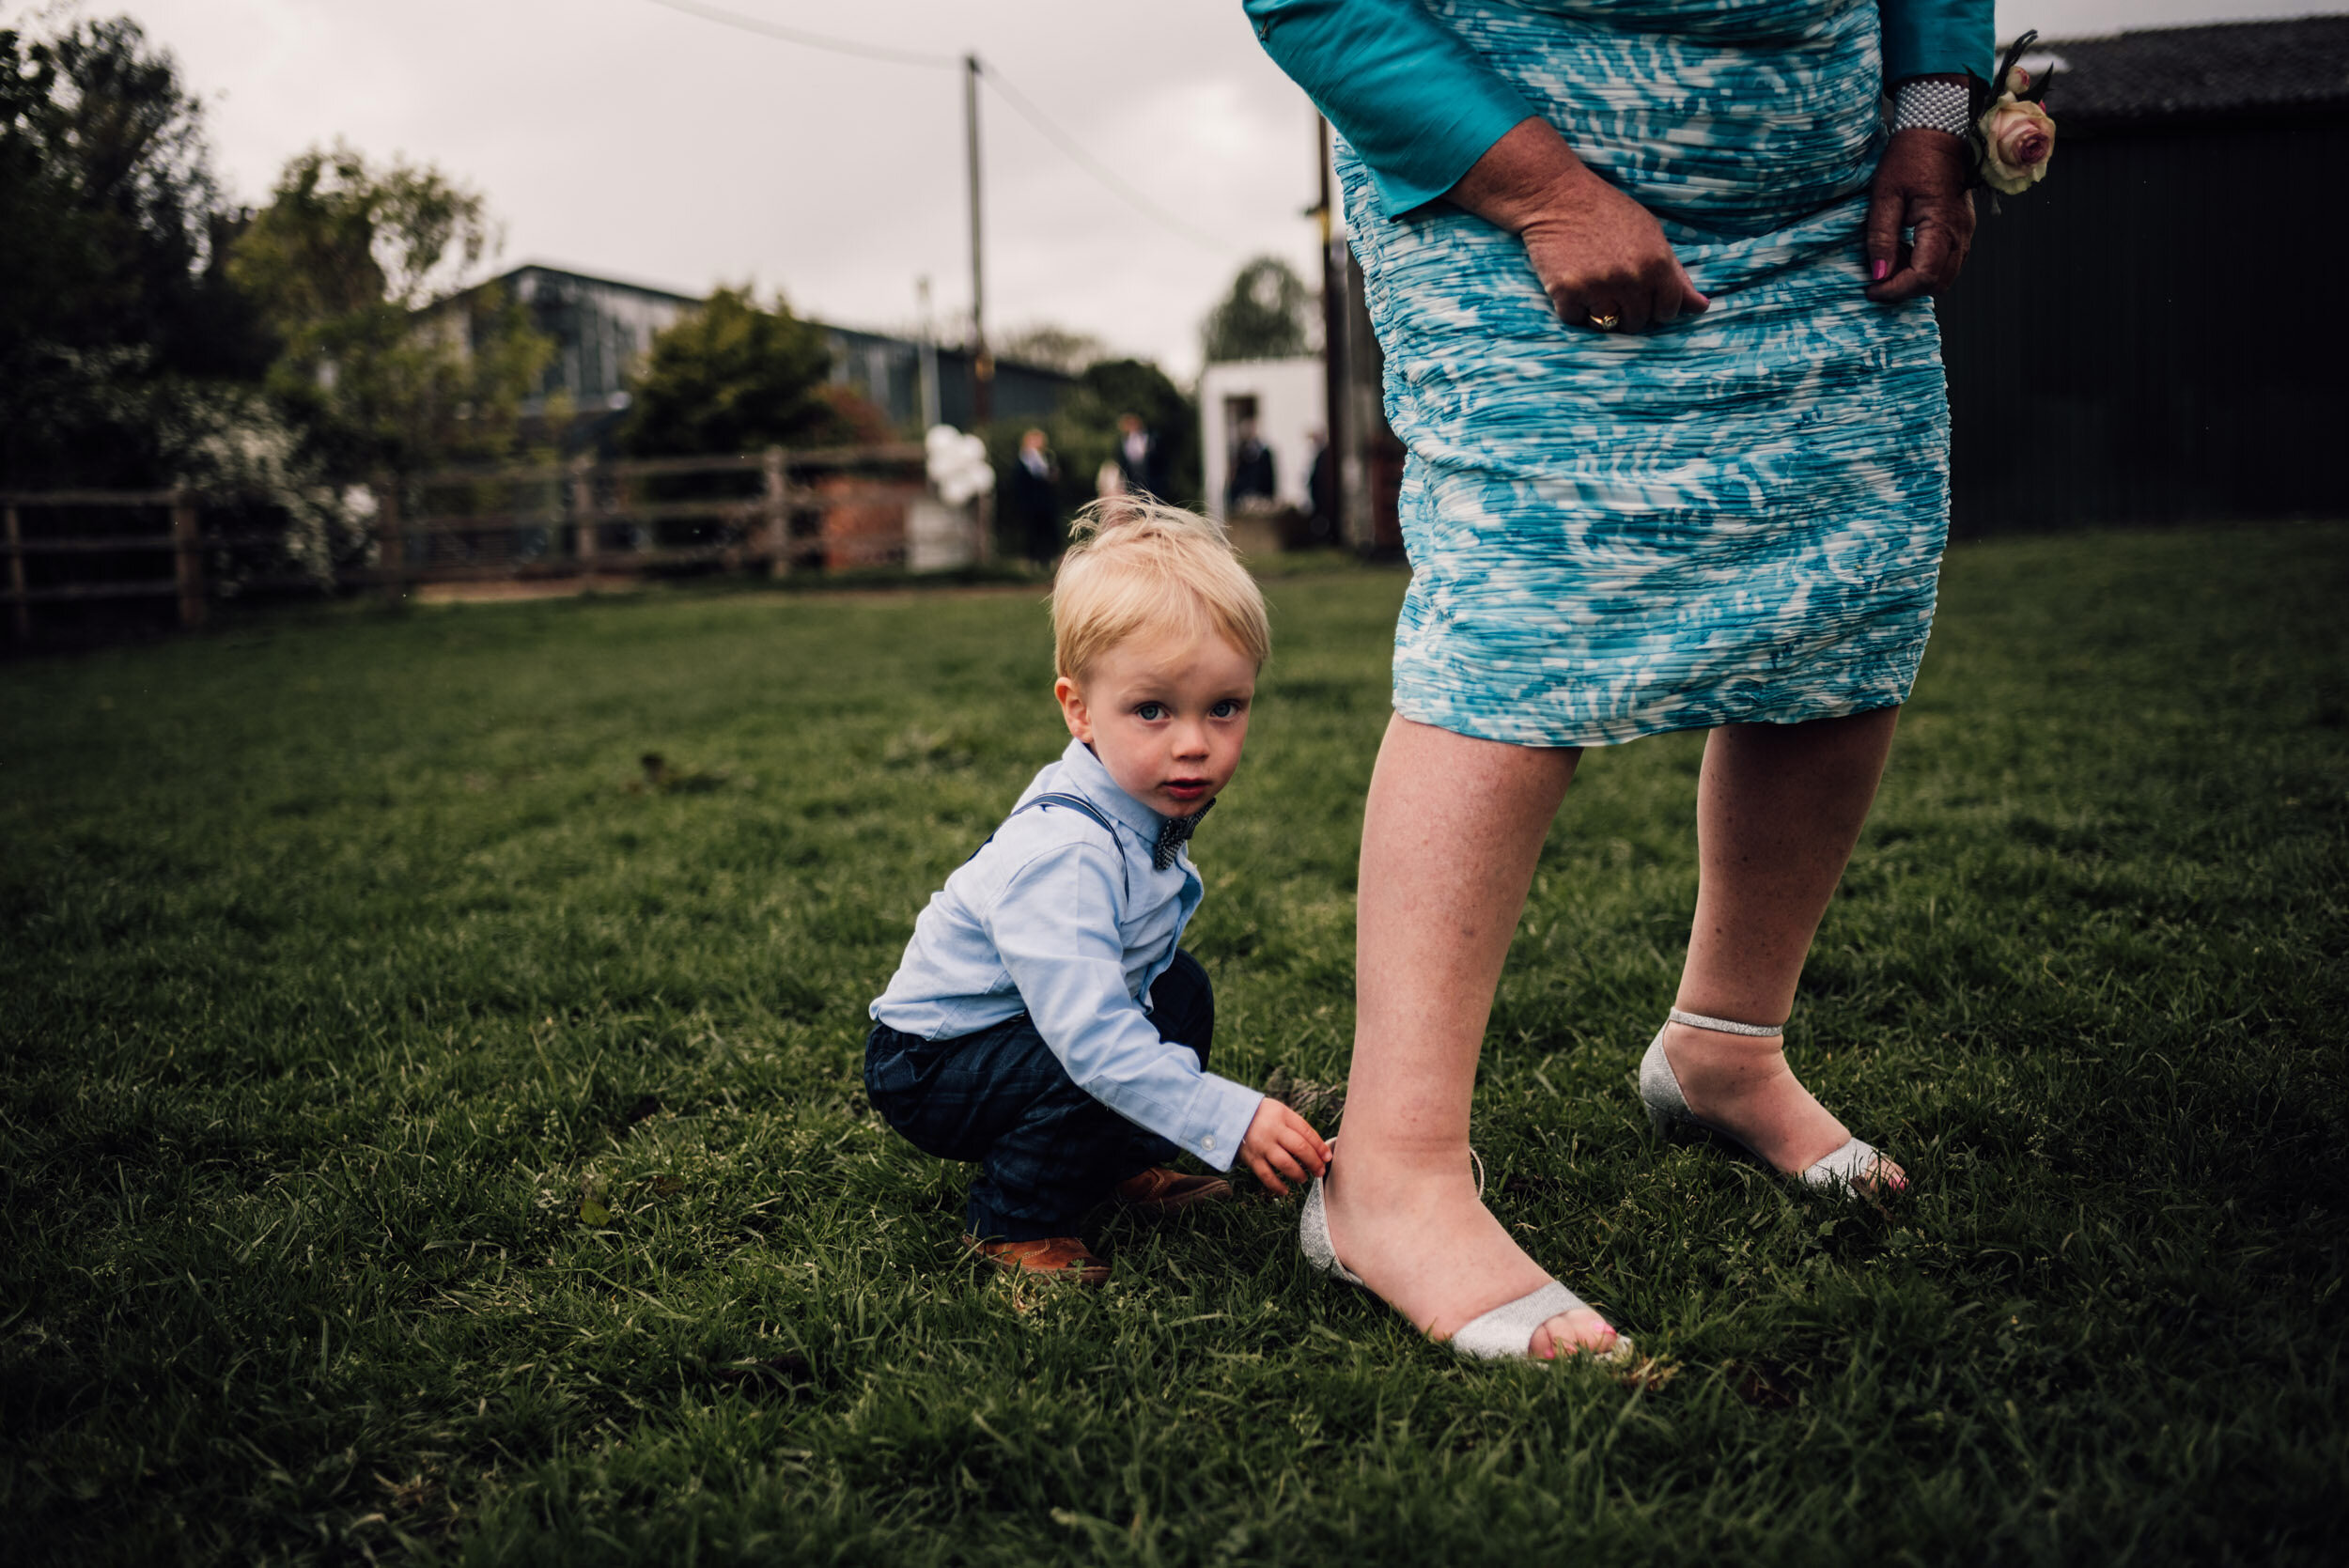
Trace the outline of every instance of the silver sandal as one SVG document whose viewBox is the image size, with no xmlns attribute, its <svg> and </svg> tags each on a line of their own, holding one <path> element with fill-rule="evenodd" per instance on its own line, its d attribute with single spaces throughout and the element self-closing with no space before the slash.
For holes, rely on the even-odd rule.
<svg viewBox="0 0 2349 1568">
<path fill-rule="evenodd" d="M 1726 1139 L 1769 1169 L 1777 1169 L 1737 1134 L 1691 1111 L 1662 1047 L 1663 1029 L 1659 1029 L 1641 1063 L 1638 1090 L 1655 1130 L 1663 1134 L 1686 1126 Z M 1877 1190 L 1876 1169 L 1885 1162 L 1879 1151 L 1860 1139 L 1854 1139 L 1793 1176 L 1810 1187 L 1843 1189 L 1857 1194 Z M 1759 1026 L 1688 1013 L 1673 1007 L 1668 1014 L 1668 1022 L 1708 1031 L 1759 1038 L 1782 1037 L 1785 1026 Z"/>
<path fill-rule="evenodd" d="M 1553 1317 L 1587 1308 L 1588 1304 L 1559 1281 L 1551 1280 L 1532 1292 L 1471 1319 L 1445 1342 L 1457 1353 L 1470 1358 L 1531 1360 L 1530 1342 L 1533 1332 Z M 1305 1258 L 1312 1266 L 1346 1283 L 1367 1288 L 1336 1256 L 1327 1222 L 1322 1177 L 1312 1178 L 1300 1215 L 1299 1242 Z M 1558 1356 L 1558 1360 L 1581 1356 L 1606 1364 L 1630 1360 L 1635 1353 L 1629 1337 L 1617 1333 L 1615 1344 L 1606 1352 L 1577 1350 Z M 1479 1196 L 1483 1188 L 1483 1170 L 1478 1160 Z"/>
</svg>

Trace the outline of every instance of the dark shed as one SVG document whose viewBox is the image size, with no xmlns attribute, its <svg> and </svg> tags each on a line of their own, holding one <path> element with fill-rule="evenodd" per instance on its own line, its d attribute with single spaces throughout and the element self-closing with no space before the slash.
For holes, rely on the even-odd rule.
<svg viewBox="0 0 2349 1568">
<path fill-rule="evenodd" d="M 2141 31 L 2038 44 L 2031 62 L 2057 70 L 2047 101 L 2060 132 L 2046 182 L 1992 214 L 1983 192 L 1977 242 L 1960 281 L 1940 303 L 1952 405 L 1953 524 L 1956 533 L 2349 514 L 2349 399 L 2341 390 L 2349 321 L 2332 297 L 2349 233 L 2349 15 Z"/>
</svg>

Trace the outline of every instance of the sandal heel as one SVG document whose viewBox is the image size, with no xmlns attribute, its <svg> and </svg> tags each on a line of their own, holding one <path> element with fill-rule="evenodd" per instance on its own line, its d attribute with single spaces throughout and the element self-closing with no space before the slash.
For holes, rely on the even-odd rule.
<svg viewBox="0 0 2349 1568">
<path fill-rule="evenodd" d="M 1720 1139 L 1771 1171 L 1777 1170 L 1744 1140 L 1732 1131 L 1692 1112 L 1662 1047 L 1664 1030 L 1660 1027 L 1641 1061 L 1637 1083 L 1653 1131 L 1664 1136 L 1690 1130 Z M 1905 1182 L 1878 1181 L 1883 1157 L 1874 1146 L 1856 1138 L 1799 1172 L 1779 1172 L 1813 1188 L 1841 1189 L 1855 1195 L 1882 1187 L 1895 1192 L 1906 1189 Z M 1673 1008 L 1669 1020 L 1702 1029 L 1762 1037 L 1782 1033 L 1782 1029 L 1750 1025 L 1684 1013 Z"/>
</svg>

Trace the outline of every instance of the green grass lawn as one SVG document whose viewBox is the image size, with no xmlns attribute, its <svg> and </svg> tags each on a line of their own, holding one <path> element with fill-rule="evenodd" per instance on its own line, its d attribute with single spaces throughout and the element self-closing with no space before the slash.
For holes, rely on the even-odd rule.
<svg viewBox="0 0 2349 1568">
<path fill-rule="evenodd" d="M 1638 1110 L 1633 1068 L 1671 997 L 1693 897 L 1693 735 L 1592 754 L 1548 846 L 1487 1040 L 1475 1131 L 1500 1215 L 1657 1358 L 1630 1378 L 1579 1367 L 1468 1366 L 1299 1260 L 1292 1205 L 1259 1197 L 1156 1228 L 1108 1222 L 1116 1282 L 1103 1293 L 1017 1292 L 959 1259 L 960 1172 L 900 1143 L 862 1100 L 863 1017 L 927 896 L 1061 742 L 1037 594 L 723 595 L 262 618 L 175 644 L 0 666 L 0 1549 L 7 1561 L 1626 1562 L 2337 1562 L 2349 1547 L 2349 1107 L 2342 1044 L 2349 1005 L 2349 528 L 2022 539 L 1960 548 L 1884 792 L 1806 977 L 1790 1044 L 1809 1082 L 1915 1180 L 1890 1212 L 1788 1187 L 1709 1149 L 1660 1144 Z M 1221 1067 L 1342 1077 L 1350 1037 L 1353 877 L 1361 798 L 1381 726 L 1398 573 L 1343 569 L 1275 582 L 1276 646 L 1245 768 L 1195 846 L 1210 893 L 1190 939 L 1219 985 Z"/>
</svg>

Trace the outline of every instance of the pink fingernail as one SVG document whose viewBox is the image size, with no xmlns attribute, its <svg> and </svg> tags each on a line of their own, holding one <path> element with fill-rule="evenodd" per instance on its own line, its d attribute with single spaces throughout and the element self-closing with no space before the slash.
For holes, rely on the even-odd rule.
<svg viewBox="0 0 2349 1568">
<path fill-rule="evenodd" d="M 1873 281 L 1883 281 L 1888 274 L 1890 268 L 1889 262 L 1880 258 L 1872 262 L 1872 275 Z"/>
</svg>

